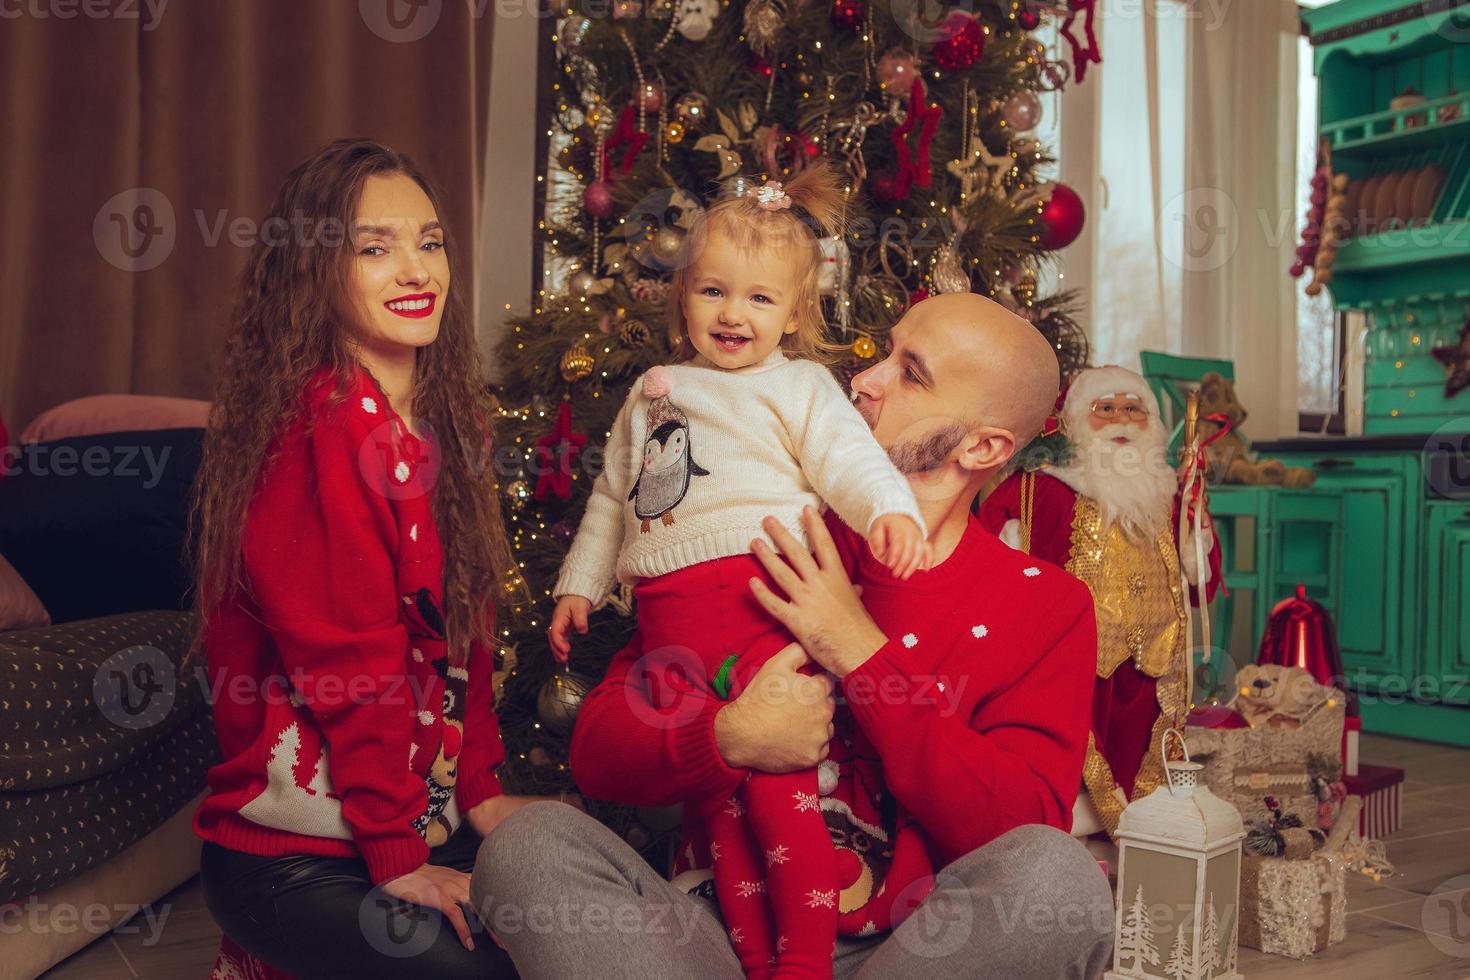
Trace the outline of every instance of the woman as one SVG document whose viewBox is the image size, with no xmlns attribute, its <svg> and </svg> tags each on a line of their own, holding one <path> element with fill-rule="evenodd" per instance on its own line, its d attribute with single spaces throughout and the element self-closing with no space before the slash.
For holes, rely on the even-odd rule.
<svg viewBox="0 0 1470 980">
<path fill-rule="evenodd" d="M 206 842 L 200 867 L 208 904 L 231 943 L 274 969 L 299 977 L 513 977 L 508 958 L 463 908 L 479 839 L 529 799 L 504 796 L 494 773 L 503 756 L 492 698 L 492 600 L 516 581 L 489 466 L 490 417 L 470 318 L 451 284 L 451 251 L 432 188 L 406 157 L 369 140 L 338 140 L 292 171 L 261 228 L 290 229 L 290 234 L 261 236 L 244 271 L 196 491 L 197 599 L 223 761 L 213 768 L 194 828 Z"/>
</svg>

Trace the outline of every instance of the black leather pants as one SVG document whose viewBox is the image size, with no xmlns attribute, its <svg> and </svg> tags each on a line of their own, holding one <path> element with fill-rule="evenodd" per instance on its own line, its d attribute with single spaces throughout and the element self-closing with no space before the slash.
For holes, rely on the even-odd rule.
<svg viewBox="0 0 1470 980">
<path fill-rule="evenodd" d="M 441 980 L 494 980 L 518 976 L 507 954 L 499 949 L 471 908 L 465 907 L 475 944 L 474 951 L 466 950 L 440 911 L 402 902 L 372 886 L 361 859 L 311 856 L 259 857 L 205 842 L 201 859 L 201 875 L 208 907 L 224 933 L 253 955 L 301 980 L 367 980 L 373 978 Z M 466 822 L 450 840 L 430 852 L 429 863 L 472 872 L 480 838 Z"/>
</svg>

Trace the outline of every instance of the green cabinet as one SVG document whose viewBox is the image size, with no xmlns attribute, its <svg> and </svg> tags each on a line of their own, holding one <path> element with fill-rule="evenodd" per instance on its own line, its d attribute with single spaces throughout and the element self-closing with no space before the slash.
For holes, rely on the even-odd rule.
<svg viewBox="0 0 1470 980">
<path fill-rule="evenodd" d="M 1426 660 L 1432 665 L 1431 674 L 1441 682 L 1440 701 L 1451 704 L 1470 704 L 1470 613 L 1466 609 L 1470 593 L 1470 501 L 1434 501 L 1427 506 L 1426 535 L 1426 591 L 1429 602 L 1425 639 Z"/>
<path fill-rule="evenodd" d="M 1354 684 L 1372 688 L 1386 677 L 1404 678 L 1415 671 L 1416 618 L 1404 612 L 1416 607 L 1418 570 L 1416 560 L 1421 489 L 1420 462 L 1415 456 L 1360 453 L 1327 453 L 1301 456 L 1281 455 L 1287 465 L 1312 467 L 1318 474 L 1316 493 L 1330 493 L 1339 497 L 1340 523 L 1334 536 L 1338 539 L 1336 609 L 1332 608 L 1345 670 Z M 1280 596 L 1291 595 L 1284 580 L 1274 584 Z"/>
</svg>

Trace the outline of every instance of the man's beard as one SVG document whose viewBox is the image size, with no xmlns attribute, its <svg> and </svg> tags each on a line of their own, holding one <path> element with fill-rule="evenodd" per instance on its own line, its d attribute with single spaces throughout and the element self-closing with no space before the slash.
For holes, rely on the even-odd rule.
<svg viewBox="0 0 1470 980">
<path fill-rule="evenodd" d="M 905 475 L 931 472 L 945 465 L 953 451 L 965 437 L 969 430 L 963 423 L 953 422 L 921 438 L 904 441 L 889 448 L 888 453 L 896 468 Z"/>
<path fill-rule="evenodd" d="M 1177 488 L 1177 476 L 1166 460 L 1167 436 L 1161 424 L 1152 421 L 1147 430 L 1141 432 L 1134 425 L 1114 424 L 1095 432 L 1089 428 L 1076 440 L 1076 456 L 1064 466 L 1046 469 L 1080 494 L 1097 502 L 1104 525 L 1116 524 L 1129 537 L 1152 537 L 1168 525 Z M 1111 441 L 1118 436 L 1129 438 L 1127 445 Z"/>
</svg>

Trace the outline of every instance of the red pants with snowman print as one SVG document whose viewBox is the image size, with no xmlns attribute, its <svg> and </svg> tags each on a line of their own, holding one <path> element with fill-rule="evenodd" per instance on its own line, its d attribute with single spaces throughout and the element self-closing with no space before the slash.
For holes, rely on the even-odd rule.
<svg viewBox="0 0 1470 980">
<path fill-rule="evenodd" d="M 697 806 L 708 830 L 716 894 L 732 945 L 748 978 L 831 978 L 838 919 L 836 855 L 820 809 L 816 769 L 783 774 L 750 772 L 733 797 L 701 801 Z M 762 608 L 750 593 L 749 580 L 756 576 L 780 594 L 755 557 L 742 555 L 708 561 L 639 583 L 634 589 L 644 656 L 633 674 L 649 688 L 650 702 L 693 713 L 709 698 L 733 699 L 772 656 L 792 641 L 790 634 Z M 721 674 L 731 653 L 739 658 Z M 821 669 L 808 664 L 804 672 L 813 673 Z"/>
</svg>

